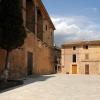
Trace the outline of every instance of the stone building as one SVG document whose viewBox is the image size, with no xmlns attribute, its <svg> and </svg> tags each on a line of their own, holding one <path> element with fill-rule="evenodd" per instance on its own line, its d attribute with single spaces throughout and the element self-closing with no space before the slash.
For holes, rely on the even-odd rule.
<svg viewBox="0 0 100 100">
<path fill-rule="evenodd" d="M 69 42 L 62 45 L 62 55 L 61 53 L 62 57 L 62 73 L 73 74 L 100 74 L 100 40 L 96 40 L 98 41 L 83 41 Z"/>
<path fill-rule="evenodd" d="M 10 78 L 15 79 L 15 78 L 19 78 L 25 76 L 35 74 L 50 74 L 54 72 L 54 61 L 53 52 L 54 32 L 55 28 L 41 0 L 21 0 L 23 16 L 24 24 L 25 25 L 27 34 L 27 38 L 26 38 L 23 46 L 15 50 L 14 50 L 10 53 L 9 62 L 10 67 L 9 70 L 10 75 L 9 73 Z M 5 58 L 5 52 L 4 50 L 0 50 L 0 71 L 1 73 L 4 68 Z"/>
</svg>

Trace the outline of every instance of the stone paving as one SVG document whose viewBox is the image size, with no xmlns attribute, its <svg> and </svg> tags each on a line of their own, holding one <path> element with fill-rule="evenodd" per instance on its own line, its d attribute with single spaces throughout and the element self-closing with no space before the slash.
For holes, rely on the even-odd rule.
<svg viewBox="0 0 100 100">
<path fill-rule="evenodd" d="M 38 77 L 29 78 L 26 80 L 25 81 L 25 85 L 22 86 L 0 94 L 0 100 L 100 100 L 100 76 L 98 75 L 68 75 L 59 74 L 55 75 L 46 75 Z"/>
</svg>

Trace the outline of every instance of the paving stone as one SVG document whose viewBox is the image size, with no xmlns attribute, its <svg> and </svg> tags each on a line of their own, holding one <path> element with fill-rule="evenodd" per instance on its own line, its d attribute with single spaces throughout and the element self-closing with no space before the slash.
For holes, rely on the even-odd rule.
<svg viewBox="0 0 100 100">
<path fill-rule="evenodd" d="M 100 76 L 98 75 L 71 75 L 58 74 L 54 75 L 46 75 L 34 78 L 29 78 L 25 80 L 25 85 L 21 87 L 5 92 L 0 94 L 0 100 L 100 100 Z"/>
</svg>

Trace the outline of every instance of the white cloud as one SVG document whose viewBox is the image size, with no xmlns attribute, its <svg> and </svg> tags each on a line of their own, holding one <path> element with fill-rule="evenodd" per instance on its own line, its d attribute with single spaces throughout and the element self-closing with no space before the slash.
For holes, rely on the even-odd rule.
<svg viewBox="0 0 100 100">
<path fill-rule="evenodd" d="M 94 7 L 92 8 L 85 8 L 85 10 L 87 10 L 91 12 L 91 11 L 95 13 L 98 12 L 98 8 Z"/>
<path fill-rule="evenodd" d="M 56 43 L 60 43 L 60 44 L 65 41 L 74 40 L 89 40 L 100 39 L 100 32 L 99 34 L 100 30 L 100 25 L 97 24 L 89 20 L 87 17 L 83 16 L 79 16 L 65 17 L 57 16 L 59 17 L 55 16 L 57 17 L 52 17 L 52 21 L 53 21 L 56 28 L 55 35 L 55 39 Z"/>
<path fill-rule="evenodd" d="M 96 8 L 92 8 L 94 12 L 97 12 L 98 9 Z"/>
</svg>

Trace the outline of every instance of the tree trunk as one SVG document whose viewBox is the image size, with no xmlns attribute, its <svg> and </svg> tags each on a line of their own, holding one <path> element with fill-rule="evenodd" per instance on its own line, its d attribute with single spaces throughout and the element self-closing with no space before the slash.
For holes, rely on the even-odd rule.
<svg viewBox="0 0 100 100">
<path fill-rule="evenodd" d="M 9 51 L 7 49 L 6 54 L 5 65 L 5 70 L 8 69 L 8 65 L 9 57 Z"/>
<path fill-rule="evenodd" d="M 7 50 L 6 53 L 5 65 L 4 74 L 4 81 L 7 82 L 8 78 L 8 76 L 9 72 L 8 74 L 9 68 L 8 67 L 9 55 L 10 52 Z"/>
</svg>

